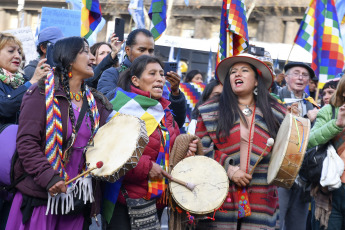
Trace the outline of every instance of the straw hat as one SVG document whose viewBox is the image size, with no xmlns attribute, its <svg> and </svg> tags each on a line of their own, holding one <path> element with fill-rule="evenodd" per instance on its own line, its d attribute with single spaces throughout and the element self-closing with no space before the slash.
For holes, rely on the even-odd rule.
<svg viewBox="0 0 345 230">
<path fill-rule="evenodd" d="M 254 66 L 257 70 L 259 74 L 264 80 L 267 89 L 269 89 L 271 86 L 273 82 L 274 76 L 269 67 L 263 62 L 258 59 L 254 56 L 250 54 L 245 53 L 239 55 L 230 57 L 223 60 L 219 63 L 216 69 L 216 73 L 219 80 L 222 84 L 224 84 L 224 80 L 229 71 L 230 68 L 235 64 L 241 62 L 248 63 Z"/>
</svg>

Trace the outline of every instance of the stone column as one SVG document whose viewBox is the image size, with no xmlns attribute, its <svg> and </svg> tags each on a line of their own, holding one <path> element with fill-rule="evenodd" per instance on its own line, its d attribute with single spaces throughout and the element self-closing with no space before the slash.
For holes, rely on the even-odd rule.
<svg viewBox="0 0 345 230">
<path fill-rule="evenodd" d="M 6 18 L 7 15 L 5 10 L 4 9 L 0 9 L 0 31 L 6 30 L 8 25 L 9 18 Z"/>
<path fill-rule="evenodd" d="M 258 23 L 257 32 L 256 37 L 258 41 L 263 41 L 264 37 L 264 28 L 265 22 L 262 20 L 261 19 Z"/>
<path fill-rule="evenodd" d="M 264 32 L 263 37 L 263 41 L 266 42 L 278 43 L 282 43 L 284 39 L 284 25 L 283 21 L 280 17 L 274 16 L 265 16 Z"/>
<path fill-rule="evenodd" d="M 30 12 L 26 11 L 25 10 L 26 15 L 25 13 L 25 19 L 24 26 L 28 26 L 31 27 L 32 25 L 32 14 Z"/>
<path fill-rule="evenodd" d="M 210 25 L 210 23 L 205 20 L 205 19 L 201 17 L 197 17 L 195 20 L 194 38 L 203 39 L 207 39 L 211 37 L 212 33 Z"/>
<path fill-rule="evenodd" d="M 182 25 L 181 21 L 173 17 L 171 19 L 170 17 L 169 23 L 166 30 L 165 34 L 167 35 L 174 36 L 181 36 L 181 23 Z"/>
<path fill-rule="evenodd" d="M 284 43 L 292 44 L 296 35 L 298 31 L 299 27 L 298 23 L 294 20 L 290 20 L 292 21 L 286 21 L 285 30 L 284 39 Z"/>
</svg>

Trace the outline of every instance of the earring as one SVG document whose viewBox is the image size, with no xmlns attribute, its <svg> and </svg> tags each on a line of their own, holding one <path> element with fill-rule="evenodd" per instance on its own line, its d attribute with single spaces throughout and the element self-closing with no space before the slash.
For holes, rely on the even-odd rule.
<svg viewBox="0 0 345 230">
<path fill-rule="evenodd" d="M 258 88 L 256 86 L 253 92 L 255 96 L 256 95 L 257 97 L 258 93 Z"/>
<path fill-rule="evenodd" d="M 68 77 L 71 78 L 72 78 L 72 72 L 70 70 L 68 73 Z"/>
</svg>

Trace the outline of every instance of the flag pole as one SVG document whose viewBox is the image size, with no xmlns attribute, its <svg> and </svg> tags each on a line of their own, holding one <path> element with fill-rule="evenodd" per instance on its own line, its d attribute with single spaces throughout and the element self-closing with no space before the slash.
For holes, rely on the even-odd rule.
<svg viewBox="0 0 345 230">
<path fill-rule="evenodd" d="M 285 65 L 288 63 L 290 56 L 295 45 L 295 43 L 293 43 L 292 48 L 291 48 L 287 59 L 285 63 Z"/>
<path fill-rule="evenodd" d="M 319 82 L 318 80 L 316 87 L 316 91 L 317 89 L 315 96 L 315 101 L 318 105 L 319 91 L 320 91 L 319 86 Z"/>
</svg>

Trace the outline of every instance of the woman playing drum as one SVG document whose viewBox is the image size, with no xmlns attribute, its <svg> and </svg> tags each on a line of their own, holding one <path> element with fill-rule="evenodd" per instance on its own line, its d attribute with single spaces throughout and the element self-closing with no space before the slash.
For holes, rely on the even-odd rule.
<svg viewBox="0 0 345 230">
<path fill-rule="evenodd" d="M 129 97 L 124 101 L 130 101 L 129 110 L 136 110 L 140 115 L 140 110 L 152 102 L 152 107 L 146 108 L 145 111 L 152 115 L 152 111 L 156 111 L 156 117 L 162 118 L 154 125 L 148 125 L 144 117 L 143 119 L 146 123 L 149 141 L 136 167 L 128 172 L 124 177 L 122 184 L 122 188 L 128 193 L 128 197 L 134 199 L 143 198 L 150 199 L 157 198 L 157 200 L 162 201 L 158 208 L 160 210 L 165 202 L 161 199 L 164 192 L 155 192 L 151 185 L 155 182 L 157 186 L 164 185 L 165 181 L 164 177 L 171 177 L 162 167 L 157 158 L 161 159 L 164 164 L 169 163 L 162 159 L 167 159 L 169 152 L 173 145 L 176 137 L 179 133 L 179 128 L 173 117 L 169 107 L 170 102 L 162 97 L 165 80 L 162 62 L 158 58 L 144 55 L 135 59 L 130 68 L 125 71 L 121 76 L 119 80 L 119 88 L 116 93 L 114 99 L 110 101 L 114 106 L 115 110 L 125 114 L 126 109 L 121 96 L 127 95 Z M 119 195 L 112 217 L 107 229 L 131 229 L 129 216 L 124 195 L 122 190 Z M 196 150 L 196 142 L 190 144 L 189 153 L 191 156 Z M 128 100 L 129 98 L 134 98 L 136 102 Z M 161 113 L 162 116 L 157 115 Z M 139 105 L 139 107 L 134 106 Z"/>
<path fill-rule="evenodd" d="M 219 162 L 226 169 L 230 182 L 229 194 L 222 207 L 226 212 L 216 212 L 214 221 L 200 221 L 197 229 L 275 229 L 278 215 L 278 201 L 277 186 L 267 185 L 267 169 L 271 154 L 271 146 L 264 151 L 268 139 L 276 137 L 279 126 L 285 115 L 286 109 L 270 96 L 268 91 L 273 81 L 273 74 L 265 64 L 251 55 L 245 54 L 224 59 L 217 67 L 217 75 L 223 86 L 223 91 L 218 98 L 212 99 L 199 107 L 200 114 L 195 134 L 201 138 L 204 148 L 205 154 Z M 252 174 L 251 171 L 258 160 L 259 162 Z M 263 152 L 263 157 L 260 162 L 259 158 Z"/>
<path fill-rule="evenodd" d="M 90 58 L 89 46 L 85 38 L 78 37 L 69 37 L 58 41 L 55 45 L 53 56 L 56 67 L 55 71 L 48 74 L 46 78 L 31 87 L 26 93 L 22 102 L 17 139 L 17 149 L 19 158 L 14 167 L 15 179 L 26 173 L 25 178 L 15 187 L 19 190 L 15 195 L 6 229 L 82 229 L 89 226 L 86 221 L 89 217 L 99 213 L 100 207 L 100 191 L 99 183 L 94 183 L 95 190 L 92 190 L 91 177 L 85 177 L 79 180 L 76 189 L 75 184 L 65 185 L 65 181 L 74 177 L 86 170 L 85 159 L 83 152 L 85 147 L 92 142 L 93 137 L 100 126 L 104 124 L 111 111 L 111 104 L 105 103 L 106 99 L 101 94 L 91 90 L 85 85 L 84 80 L 93 76 L 93 71 Z M 80 212 L 73 215 L 66 215 L 66 207 L 73 202 L 76 211 L 76 197 L 72 198 L 75 193 L 82 195 Z M 91 208 L 89 203 L 96 199 Z M 55 209 L 58 204 L 59 208 Z"/>
</svg>

